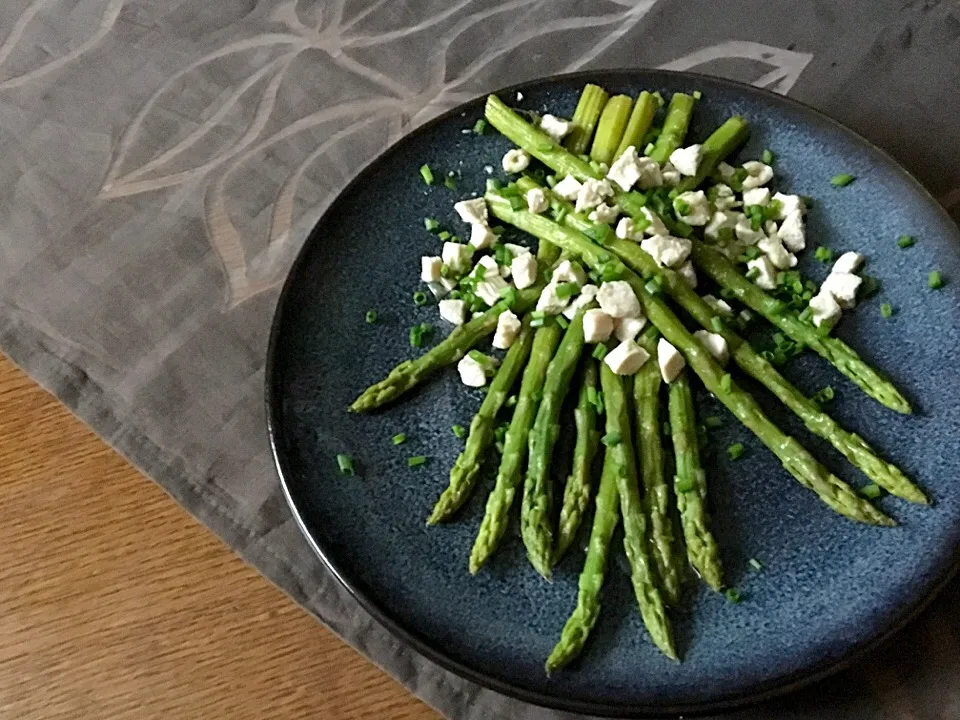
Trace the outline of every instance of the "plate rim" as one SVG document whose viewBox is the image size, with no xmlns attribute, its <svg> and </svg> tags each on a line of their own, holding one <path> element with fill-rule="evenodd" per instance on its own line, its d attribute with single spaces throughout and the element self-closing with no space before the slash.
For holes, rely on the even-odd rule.
<svg viewBox="0 0 960 720">
<path fill-rule="evenodd" d="M 621 67 L 579 71 L 536 77 L 476 95 L 416 127 L 385 148 L 361 168 L 330 202 L 307 235 L 286 275 L 278 297 L 270 328 L 264 372 L 266 427 L 273 462 L 284 497 L 299 529 L 312 550 L 331 574 L 374 619 L 409 648 L 441 668 L 475 684 L 516 700 L 540 707 L 578 714 L 651 720 L 678 716 L 697 717 L 751 707 L 800 690 L 844 670 L 869 654 L 916 620 L 960 571 L 960 546 L 953 548 L 953 558 L 901 612 L 871 638 L 851 646 L 839 658 L 823 661 L 762 683 L 771 687 L 735 693 L 705 702 L 658 705 L 646 702 L 643 706 L 559 698 L 498 679 L 451 658 L 429 640 L 410 630 L 350 581 L 314 538 L 297 506 L 288 476 L 294 473 L 280 447 L 280 394 L 275 386 L 275 366 L 284 306 L 300 267 L 317 239 L 324 220 L 340 198 L 362 183 L 383 158 L 395 152 L 409 139 L 429 131 L 490 94 L 512 93 L 533 86 L 568 81 L 618 81 L 634 79 L 643 75 L 706 83 L 788 105 L 800 113 L 810 115 L 879 155 L 887 165 L 935 208 L 942 221 L 956 228 L 956 223 L 926 186 L 888 152 L 838 120 L 802 101 L 739 81 L 707 74 L 647 67 Z M 960 227 L 954 237 L 960 238 Z"/>
</svg>

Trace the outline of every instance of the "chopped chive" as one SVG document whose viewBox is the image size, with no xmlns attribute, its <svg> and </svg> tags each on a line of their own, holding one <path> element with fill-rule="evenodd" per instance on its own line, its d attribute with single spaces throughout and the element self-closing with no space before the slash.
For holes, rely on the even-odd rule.
<svg viewBox="0 0 960 720">
<path fill-rule="evenodd" d="M 502 288 L 499 294 L 503 299 L 508 309 L 513 307 L 517 299 L 517 291 L 512 287 Z"/>
<path fill-rule="evenodd" d="M 455 173 L 452 172 L 448 173 L 444 180 L 444 184 L 448 189 L 453 190 L 457 190 L 457 183 Z"/>
<path fill-rule="evenodd" d="M 482 135 L 486 132 L 488 125 L 487 121 L 483 118 L 479 118 L 473 126 L 472 130 L 475 134 Z"/>
<path fill-rule="evenodd" d="M 675 490 L 680 493 L 686 493 L 691 492 L 694 488 L 694 484 L 691 478 L 681 478 L 677 477 L 675 480 Z"/>
<path fill-rule="evenodd" d="M 393 445 L 400 445 L 406 442 L 407 438 L 406 434 L 402 433 L 397 433 L 399 434 L 394 435 L 391 439 Z"/>
<path fill-rule="evenodd" d="M 826 263 L 830 262 L 833 258 L 833 254 L 832 250 L 828 248 L 823 246 L 818 246 L 815 252 L 815 258 L 822 263 Z"/>
<path fill-rule="evenodd" d="M 456 424 L 451 427 L 452 432 L 458 439 L 462 440 L 467 437 L 467 431 L 462 425 Z"/>
<path fill-rule="evenodd" d="M 430 185 L 434 184 L 435 179 L 432 171 L 428 164 L 425 164 L 421 166 L 419 171 L 421 176 L 426 184 Z"/>
<path fill-rule="evenodd" d="M 673 204 L 674 208 L 678 215 L 685 216 L 690 213 L 690 205 L 686 201 L 677 199 Z"/>
<path fill-rule="evenodd" d="M 413 298 L 414 304 L 418 306 L 422 306 L 426 304 L 428 300 L 427 296 L 424 292 L 418 291 L 413 294 Z"/>
<path fill-rule="evenodd" d="M 569 326 L 569 322 L 563 315 L 559 315 L 555 317 L 557 324 L 562 328 L 560 329 L 565 329 Z"/>
<path fill-rule="evenodd" d="M 478 265 L 475 269 L 473 274 L 477 281 L 482 282 L 484 281 L 486 274 L 486 267 L 482 265 Z"/>
<path fill-rule="evenodd" d="M 762 563 L 755 558 L 751 558 L 748 562 L 751 567 L 755 570 L 759 571 L 763 569 Z"/>
<path fill-rule="evenodd" d="M 890 318 L 894 313 L 893 306 L 889 303 L 884 303 L 880 305 L 880 313 L 883 318 Z"/>
<path fill-rule="evenodd" d="M 876 499 L 882 496 L 883 492 L 879 486 L 875 484 L 870 484 L 860 488 L 859 493 L 864 497 L 868 499 Z"/>
<path fill-rule="evenodd" d="M 730 392 L 732 385 L 732 378 L 729 373 L 725 373 L 720 380 L 720 385 L 722 390 L 726 392 Z"/>
<path fill-rule="evenodd" d="M 740 592 L 735 588 L 730 588 L 724 591 L 724 595 L 728 602 L 734 604 L 738 604 L 742 602 L 742 596 Z"/>
<path fill-rule="evenodd" d="M 935 290 L 944 287 L 945 282 L 940 271 L 935 270 L 928 273 L 928 287 Z"/>
<path fill-rule="evenodd" d="M 645 156 L 649 156 L 653 151 L 655 149 L 655 145 L 652 141 L 645 146 L 643 153 Z"/>
<path fill-rule="evenodd" d="M 530 312 L 531 319 L 545 319 L 546 315 L 545 311 L 535 311 Z"/>
<path fill-rule="evenodd" d="M 603 344 L 598 344 L 593 351 L 592 354 L 593 357 L 598 360 L 603 360 L 608 352 L 608 348 Z"/>
<path fill-rule="evenodd" d="M 764 149 L 762 156 L 762 162 L 767 165 L 771 165 L 775 162 L 776 156 L 772 151 L 768 149 Z"/>
<path fill-rule="evenodd" d="M 720 334 L 724 331 L 724 325 L 723 321 L 720 317 L 714 316 L 711 320 L 711 326 L 714 332 Z"/>
<path fill-rule="evenodd" d="M 737 442 L 730 445 L 726 450 L 728 458 L 732 461 L 735 461 L 742 457 L 745 452 L 745 447 L 741 442 Z"/>
<path fill-rule="evenodd" d="M 856 178 L 852 175 L 844 173 L 836 175 L 831 178 L 830 183 L 835 187 L 845 187 L 852 183 Z"/>
<path fill-rule="evenodd" d="M 449 237 L 449 241 L 455 243 L 459 243 L 461 242 L 461 238 L 456 235 L 452 235 Z M 470 249 L 471 255 L 475 249 L 471 246 L 470 245 Z"/>
<path fill-rule="evenodd" d="M 510 408 L 516 406 L 518 400 L 517 395 L 510 395 L 504 403 L 505 407 Z"/>
<path fill-rule="evenodd" d="M 424 219 L 424 225 L 426 230 L 432 232 L 438 229 L 440 224 L 438 220 L 429 217 Z"/>
<path fill-rule="evenodd" d="M 717 429 L 723 426 L 723 422 L 721 418 L 717 416 L 709 416 L 704 419 L 705 426 L 709 429 Z"/>
<path fill-rule="evenodd" d="M 622 440 L 620 433 L 616 432 L 611 432 L 604 435 L 601 439 L 601 441 L 605 446 L 610 447 L 615 446 L 620 444 Z"/>
<path fill-rule="evenodd" d="M 897 241 L 898 246 L 903 249 L 911 247 L 915 244 L 915 240 L 912 236 L 908 235 L 901 235 Z"/>
<path fill-rule="evenodd" d="M 408 458 L 407 463 L 408 467 L 416 467 L 424 465 L 427 461 L 427 456 L 420 455 Z"/>
<path fill-rule="evenodd" d="M 555 288 L 555 292 L 558 298 L 562 299 L 571 297 L 575 294 L 579 292 L 579 286 L 575 283 L 559 283 Z"/>
<path fill-rule="evenodd" d="M 365 313 L 365 321 L 369 324 L 373 324 L 377 322 L 378 316 L 378 312 L 374 310 L 370 310 Z"/>
<path fill-rule="evenodd" d="M 694 90 L 692 93 L 692 97 L 697 100 L 701 99 L 702 97 L 702 92 L 699 90 Z"/>
<path fill-rule="evenodd" d="M 533 318 L 530 323 L 531 327 L 536 328 L 544 327 L 546 322 L 545 318 Z"/>
<path fill-rule="evenodd" d="M 655 295 L 660 292 L 660 285 L 651 279 L 644 286 L 646 291 L 652 295 Z"/>
<path fill-rule="evenodd" d="M 351 476 L 355 475 L 355 470 L 353 460 L 350 455 L 342 454 L 338 454 L 336 458 L 339 469 L 342 475 Z"/>
</svg>

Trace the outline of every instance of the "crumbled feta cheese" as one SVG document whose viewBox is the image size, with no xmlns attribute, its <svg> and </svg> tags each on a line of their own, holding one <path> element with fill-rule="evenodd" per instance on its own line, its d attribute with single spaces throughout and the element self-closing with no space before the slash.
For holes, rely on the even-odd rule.
<svg viewBox="0 0 960 720">
<path fill-rule="evenodd" d="M 614 162 L 607 174 L 607 179 L 615 183 L 624 191 L 629 191 L 640 179 L 643 173 L 636 147 L 631 145 Z M 659 165 L 656 170 L 659 176 Z"/>
<path fill-rule="evenodd" d="M 766 237 L 766 234 L 762 228 L 755 230 L 752 227 L 750 219 L 742 214 L 735 225 L 735 232 L 738 240 L 747 245 L 754 245 L 760 240 Z"/>
<path fill-rule="evenodd" d="M 842 309 L 850 309 L 854 307 L 856 303 L 856 293 L 862 283 L 862 278 L 852 273 L 840 272 L 832 272 L 821 285 L 820 289 L 820 293 L 827 292 L 832 295 Z"/>
<path fill-rule="evenodd" d="M 835 263 L 832 270 L 833 273 L 854 273 L 860 268 L 864 261 L 864 256 L 858 253 L 850 251 L 842 254 Z"/>
<path fill-rule="evenodd" d="M 714 186 L 714 201 L 713 199 L 714 208 L 719 211 L 725 210 L 729 210 L 740 205 L 740 201 L 738 201 L 734 192 L 728 185 L 721 183 Z"/>
<path fill-rule="evenodd" d="M 649 359 L 650 355 L 631 338 L 622 342 L 605 356 L 603 360 L 616 375 L 634 375 Z"/>
<path fill-rule="evenodd" d="M 512 277 L 517 289 L 525 289 L 535 284 L 537 278 L 538 268 L 538 264 L 535 256 L 530 252 L 519 254 L 514 256 L 510 266 Z"/>
<path fill-rule="evenodd" d="M 508 309 L 500 313 L 492 344 L 494 348 L 505 350 L 510 348 L 516 339 L 521 328 L 521 321 L 513 312 Z"/>
<path fill-rule="evenodd" d="M 648 223 L 644 231 L 648 235 L 669 235 L 669 231 L 659 216 L 654 211 L 644 206 L 641 211 Z"/>
<path fill-rule="evenodd" d="M 676 270 L 676 271 L 691 289 L 695 289 L 697 286 L 697 278 L 695 270 L 691 261 L 688 260 Z"/>
<path fill-rule="evenodd" d="M 693 333 L 694 336 L 721 365 L 725 365 L 729 359 L 729 351 L 727 342 L 721 335 L 701 329 Z"/>
<path fill-rule="evenodd" d="M 454 325 L 460 325 L 464 323 L 466 312 L 466 303 L 462 300 L 440 300 L 438 303 L 439 314 L 442 319 Z"/>
<path fill-rule="evenodd" d="M 470 245 L 477 249 L 486 249 L 491 247 L 496 243 L 497 237 L 487 225 L 477 224 L 471 225 L 471 232 Z"/>
<path fill-rule="evenodd" d="M 544 212 L 550 207 L 543 188 L 531 188 L 525 195 L 528 210 L 533 213 L 539 214 Z"/>
<path fill-rule="evenodd" d="M 783 194 L 778 192 L 773 195 L 772 200 L 780 202 L 780 206 L 775 219 L 779 220 L 783 220 L 793 213 L 798 211 L 802 216 L 806 211 L 806 207 L 804 201 L 799 195 L 791 194 Z"/>
<path fill-rule="evenodd" d="M 799 252 L 805 248 L 805 224 L 800 210 L 795 210 L 785 217 L 778 230 L 778 235 L 788 249 L 794 252 Z"/>
<path fill-rule="evenodd" d="M 768 220 L 763 223 L 764 230 L 768 236 L 775 236 L 778 230 L 776 222 L 772 220 Z"/>
<path fill-rule="evenodd" d="M 720 161 L 717 166 L 717 170 L 721 177 L 725 182 L 729 182 L 735 172 L 735 168 L 726 162 Z"/>
<path fill-rule="evenodd" d="M 709 223 L 705 226 L 704 233 L 707 238 L 714 241 L 717 240 L 721 231 L 728 228 L 733 229 L 743 216 L 741 213 L 731 211 L 717 210 L 711 218 Z"/>
<path fill-rule="evenodd" d="M 629 217 L 622 217 L 616 227 L 615 233 L 619 238 L 628 240 L 639 241 L 642 239 L 643 235 L 641 231 L 637 231 L 633 219 Z"/>
<path fill-rule="evenodd" d="M 703 191 L 688 191 L 680 194 L 674 199 L 673 204 L 675 210 L 684 203 L 688 206 L 685 214 L 678 211 L 678 215 L 682 220 L 690 225 L 697 226 L 702 226 L 707 224 L 711 218 L 710 207 L 706 196 Z"/>
<path fill-rule="evenodd" d="M 485 165 L 483 169 L 484 169 L 485 173 L 491 176 L 494 170 L 494 169 L 492 165 Z"/>
<path fill-rule="evenodd" d="M 555 315 L 561 313 L 571 301 L 571 297 L 560 297 L 557 293 L 557 283 L 551 281 L 544 289 L 539 298 L 537 303 L 536 310 L 549 315 Z"/>
<path fill-rule="evenodd" d="M 695 144 L 684 148 L 680 148 L 673 151 L 669 157 L 669 160 L 679 173 L 686 176 L 695 176 L 699 167 L 703 153 L 701 144 Z"/>
<path fill-rule="evenodd" d="M 625 281 L 611 281 L 602 284 L 597 294 L 596 299 L 603 311 L 614 318 L 633 317 L 638 317 L 642 315 L 640 303 L 629 283 Z"/>
<path fill-rule="evenodd" d="M 455 204 L 454 208 L 463 222 L 473 225 L 477 224 L 486 225 L 488 220 L 488 215 L 486 203 L 484 199 L 479 197 L 473 199 L 460 201 Z"/>
<path fill-rule="evenodd" d="M 757 161 L 749 161 L 744 163 L 742 167 L 747 171 L 748 177 L 743 180 L 743 190 L 748 190 L 760 187 L 770 181 L 774 175 L 772 167 L 761 162 Z"/>
<path fill-rule="evenodd" d="M 762 187 L 750 189 L 743 191 L 743 203 L 747 206 L 756 205 L 765 206 L 769 204 L 771 198 L 771 194 L 769 188 Z"/>
<path fill-rule="evenodd" d="M 472 387 L 484 387 L 487 382 L 486 367 L 468 354 L 463 357 L 458 363 L 457 367 L 461 380 L 462 384 Z"/>
<path fill-rule="evenodd" d="M 684 262 L 689 255 L 692 248 L 691 240 L 665 235 L 657 235 L 644 239 L 641 243 L 641 248 L 650 255 L 660 266 L 675 267 Z"/>
<path fill-rule="evenodd" d="M 524 98 L 524 96 L 522 92 L 518 91 L 516 94 L 516 100 L 517 102 L 521 102 Z"/>
<path fill-rule="evenodd" d="M 584 339 L 586 343 L 595 343 L 606 342 L 611 335 L 614 329 L 614 321 L 611 316 L 599 309 L 590 309 L 585 312 L 583 316 L 583 321 Z"/>
<path fill-rule="evenodd" d="M 572 129 L 572 122 L 557 117 L 551 114 L 544 114 L 540 120 L 540 128 L 556 142 L 560 142 Z"/>
<path fill-rule="evenodd" d="M 796 257 L 786 249 L 778 236 L 774 233 L 773 235 L 767 236 L 758 241 L 757 246 L 761 251 L 765 253 L 775 267 L 782 270 L 787 269 L 796 265 L 797 261 Z"/>
<path fill-rule="evenodd" d="M 478 260 L 471 274 L 478 277 L 478 269 L 483 267 L 484 279 L 495 274 L 499 274 L 499 268 L 495 259 L 490 256 L 481 256 Z"/>
<path fill-rule="evenodd" d="M 819 293 L 810 300 L 809 305 L 812 315 L 811 315 L 814 325 L 818 327 L 825 325 L 830 328 L 839 320 L 841 313 L 841 308 L 830 292 L 821 289 Z"/>
<path fill-rule="evenodd" d="M 753 260 L 747 262 L 748 271 L 755 271 L 755 276 L 752 281 L 759 287 L 766 290 L 774 290 L 776 287 L 776 277 L 777 273 L 776 269 L 767 256 L 763 255 Z"/>
<path fill-rule="evenodd" d="M 475 292 L 488 306 L 492 306 L 498 302 L 501 298 L 501 291 L 511 286 L 507 281 L 506 281 L 498 273 L 485 276 L 485 279 L 477 284 Z"/>
<path fill-rule="evenodd" d="M 618 205 L 609 206 L 605 203 L 600 203 L 594 210 L 590 212 L 588 218 L 592 221 L 597 223 L 610 224 L 615 221 L 621 210 Z"/>
<path fill-rule="evenodd" d="M 686 364 L 685 360 L 678 350 L 664 338 L 660 338 L 657 345 L 658 359 L 662 377 L 665 382 L 669 383 L 676 379 Z"/>
<path fill-rule="evenodd" d="M 560 197 L 566 200 L 571 201 L 576 200 L 583 185 L 574 177 L 568 174 L 554 186 L 553 191 Z"/>
<path fill-rule="evenodd" d="M 444 298 L 452 290 L 456 287 L 457 281 L 452 278 L 445 278 L 441 277 L 440 281 L 427 283 L 428 288 L 437 300 Z"/>
<path fill-rule="evenodd" d="M 527 247 L 522 245 L 510 243 L 504 243 L 504 247 L 509 250 L 511 254 L 514 258 L 524 254 L 530 254 L 531 250 Z"/>
<path fill-rule="evenodd" d="M 471 255 L 470 249 L 467 245 L 448 241 L 444 243 L 442 251 L 442 262 L 455 272 L 461 272 L 469 266 Z"/>
<path fill-rule="evenodd" d="M 594 301 L 599 289 L 596 285 L 588 284 L 582 287 L 578 296 L 576 296 L 562 313 L 567 319 L 572 320 L 580 309 Z"/>
<path fill-rule="evenodd" d="M 510 149 L 503 157 L 501 163 L 504 171 L 508 173 L 519 173 L 525 170 L 529 165 L 531 159 L 528 153 L 521 149 Z"/>
<path fill-rule="evenodd" d="M 596 207 L 606 198 L 611 196 L 613 192 L 612 188 L 609 182 L 605 180 L 598 180 L 590 178 L 585 181 L 578 192 L 576 202 L 575 211 L 579 213 Z"/>
<path fill-rule="evenodd" d="M 660 165 L 654 160 L 645 156 L 640 156 L 638 159 L 638 168 L 641 173 L 636 185 L 642 190 L 663 186 L 664 181 Z"/>
<path fill-rule="evenodd" d="M 614 330 L 616 338 L 621 341 L 630 340 L 634 340 L 646 325 L 647 321 L 646 317 L 641 315 L 640 317 L 632 317 L 616 318 L 614 321 Z"/>
<path fill-rule="evenodd" d="M 713 309 L 718 314 L 726 316 L 733 316 L 733 309 L 727 302 L 712 295 L 709 294 L 702 296 L 703 301 Z"/>
<path fill-rule="evenodd" d="M 586 283 L 587 276 L 584 270 L 578 263 L 568 260 L 564 260 L 557 265 L 551 277 L 551 282 L 555 284 L 568 282 L 575 283 L 578 287 L 582 287 Z"/>
<path fill-rule="evenodd" d="M 432 256 L 423 256 L 421 259 L 421 280 L 424 282 L 439 282 L 442 276 L 441 273 L 443 262 L 442 257 Z"/>
<path fill-rule="evenodd" d="M 668 161 L 661 170 L 662 184 L 673 188 L 679 184 L 681 177 L 680 172 Z"/>
</svg>

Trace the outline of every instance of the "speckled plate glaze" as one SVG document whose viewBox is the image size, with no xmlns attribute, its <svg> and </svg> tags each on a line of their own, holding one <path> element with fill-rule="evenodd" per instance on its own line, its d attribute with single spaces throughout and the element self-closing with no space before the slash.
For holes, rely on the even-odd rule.
<svg viewBox="0 0 960 720">
<path fill-rule="evenodd" d="M 509 143 L 494 132 L 481 137 L 460 132 L 482 115 L 482 97 L 449 112 L 406 136 L 361 173 L 330 207 L 309 237 L 283 289 L 271 338 L 266 376 L 269 430 L 283 486 L 302 530 L 323 561 L 370 612 L 416 650 L 464 677 L 532 703 L 592 714 L 650 716 L 718 711 L 797 688 L 839 667 L 912 618 L 953 571 L 960 537 L 960 389 L 954 360 L 960 339 L 960 262 L 958 229 L 922 187 L 884 153 L 820 113 L 781 96 L 715 78 L 655 71 L 622 71 L 558 77 L 504 90 L 501 96 L 527 109 L 571 115 L 582 84 L 595 81 L 613 92 L 704 92 L 689 137 L 701 139 L 733 112 L 749 118 L 753 133 L 741 156 L 754 159 L 767 146 L 777 152 L 778 188 L 815 197 L 808 237 L 838 250 L 857 249 L 869 256 L 866 272 L 882 280 L 882 291 L 844 319 L 837 333 L 891 375 L 917 406 L 916 415 L 900 417 L 866 397 L 816 355 L 803 356 L 785 371 L 798 386 L 811 393 L 828 384 L 835 388 L 834 417 L 869 440 L 928 490 L 937 504 L 927 509 L 886 497 L 880 505 L 901 523 L 892 531 L 858 526 L 834 514 L 790 478 L 771 454 L 731 417 L 705 450 L 714 522 L 729 577 L 744 595 L 737 606 L 701 587 L 692 591 L 675 619 L 683 664 L 671 664 L 650 645 L 636 609 L 622 558 L 611 562 L 601 618 L 581 658 L 568 670 L 547 678 L 542 666 L 575 602 L 582 552 L 572 552 L 548 584 L 531 570 L 514 533 L 487 569 L 472 579 L 466 563 L 492 476 L 490 472 L 456 524 L 428 529 L 424 521 L 462 444 L 450 432 L 451 423 L 468 424 L 481 396 L 462 387 L 452 368 L 388 409 L 369 415 L 349 415 L 345 409 L 365 386 L 382 378 L 395 363 L 422 352 L 409 347 L 407 329 L 419 321 L 439 323 L 434 305 L 418 309 L 411 301 L 421 255 L 438 253 L 439 241 L 422 227 L 428 215 L 461 232 L 451 204 L 484 187 L 486 165 L 497 166 Z M 776 421 L 795 434 L 839 475 L 860 486 L 865 482 L 831 447 L 810 435 L 766 393 L 754 390 Z M 423 164 L 462 172 L 458 191 L 424 186 L 417 169 Z M 358 476 L 340 476 L 334 456 L 342 451 L 356 458 Z M 806 252 L 801 269 L 819 282 L 828 270 Z M 940 268 L 949 284 L 937 293 L 927 288 L 927 271 Z M 735 440 L 748 446 L 743 459 L 729 463 L 722 449 Z M 841 190 L 828 182 L 839 172 L 853 173 L 857 182 Z M 916 247 L 900 250 L 895 239 L 904 232 L 917 237 Z M 725 413 L 707 397 L 700 397 L 701 413 Z M 426 466 L 408 469 L 407 457 L 428 454 Z M 897 314 L 882 319 L 879 303 L 892 302 Z M 411 440 L 396 448 L 389 439 L 401 431 Z M 379 323 L 365 324 L 365 311 L 378 310 Z M 750 570 L 750 558 L 763 562 L 762 572 Z"/>
</svg>

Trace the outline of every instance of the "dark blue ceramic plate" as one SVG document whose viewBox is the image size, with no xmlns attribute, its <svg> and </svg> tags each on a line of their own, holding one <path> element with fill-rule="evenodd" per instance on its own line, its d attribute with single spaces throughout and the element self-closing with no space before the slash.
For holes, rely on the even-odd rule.
<svg viewBox="0 0 960 720">
<path fill-rule="evenodd" d="M 520 107 L 570 116 L 583 83 L 594 81 L 617 93 L 703 91 L 690 137 L 700 139 L 732 113 L 745 115 L 754 129 L 742 157 L 755 158 L 768 146 L 776 152 L 779 188 L 815 197 L 808 235 L 837 250 L 856 249 L 869 256 L 866 272 L 882 281 L 882 291 L 844 319 L 837 333 L 891 375 L 918 407 L 915 416 L 900 417 L 869 399 L 814 354 L 791 364 L 786 373 L 810 394 L 830 383 L 837 391 L 832 410 L 838 421 L 866 437 L 928 489 L 937 504 L 926 509 L 887 497 L 880 505 L 902 524 L 895 530 L 872 529 L 842 519 L 797 485 L 766 449 L 732 419 L 710 438 L 707 457 L 714 522 L 729 577 L 744 594 L 740 605 L 699 587 L 675 618 L 684 662 L 671 664 L 647 640 L 621 559 L 612 561 L 600 620 L 579 662 L 549 679 L 541 668 L 574 604 L 582 553 L 572 552 L 548 584 L 530 569 L 515 533 L 487 569 L 472 579 L 466 563 L 490 482 L 483 483 L 457 524 L 427 529 L 424 521 L 462 444 L 449 430 L 454 423 L 467 426 L 481 396 L 464 388 L 452 368 L 383 412 L 351 416 L 345 409 L 365 386 L 382 378 L 394 364 L 424 351 L 409 347 L 408 327 L 423 320 L 437 323 L 436 307 L 413 307 L 420 255 L 437 253 L 439 241 L 422 227 L 427 215 L 460 230 L 451 204 L 484 187 L 484 165 L 497 166 L 509 143 L 494 133 L 480 137 L 460 132 L 483 114 L 480 98 L 425 125 L 384 153 L 345 190 L 316 226 L 289 276 L 280 301 L 269 349 L 267 397 L 271 437 L 282 482 L 302 529 L 320 557 L 370 612 L 418 651 L 469 679 L 534 703 L 596 714 L 647 715 L 714 711 L 795 688 L 834 669 L 912 617 L 952 571 L 960 538 L 960 394 L 955 354 L 960 344 L 960 260 L 957 228 L 920 185 L 883 153 L 839 124 L 791 100 L 726 80 L 654 71 L 584 73 L 523 85 Z M 765 393 L 757 392 L 776 421 L 799 436 L 831 469 L 855 484 L 865 483 L 828 445 L 815 439 Z M 422 164 L 463 173 L 458 191 L 424 185 L 417 170 Z M 342 477 L 334 460 L 339 452 L 355 457 L 359 475 Z M 802 269 L 819 281 L 828 269 L 806 252 Z M 949 284 L 935 293 L 927 288 L 927 272 L 940 268 Z M 748 451 L 739 462 L 727 461 L 723 448 L 742 440 Z M 831 187 L 829 178 L 841 172 L 854 174 L 857 182 L 843 189 Z M 899 250 L 896 239 L 905 232 L 918 238 L 915 247 Z M 426 466 L 408 469 L 407 457 L 428 454 Z M 891 319 L 880 317 L 882 301 L 897 308 Z M 389 438 L 402 431 L 409 443 L 395 448 Z M 369 308 L 380 312 L 377 325 L 364 323 Z M 704 396 L 702 413 L 723 412 Z M 761 560 L 763 571 L 752 571 L 750 558 Z M 517 87 L 502 93 L 512 103 Z"/>
</svg>

